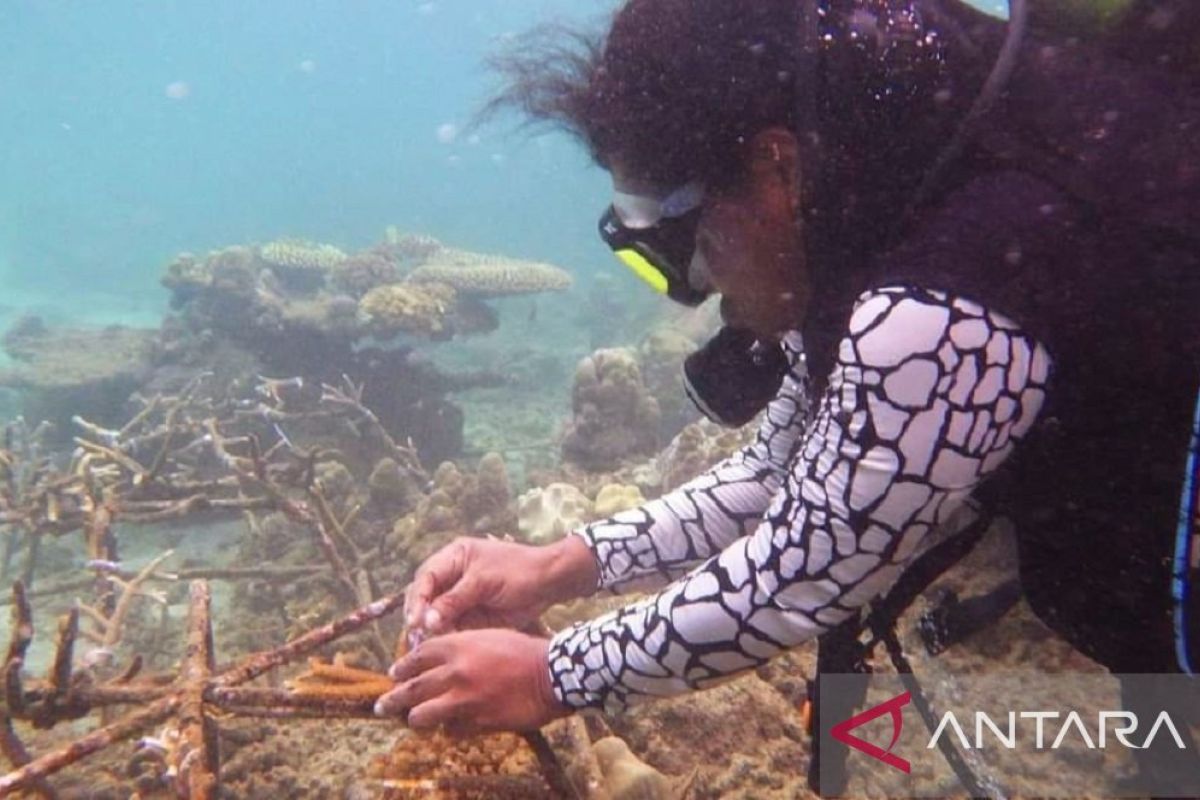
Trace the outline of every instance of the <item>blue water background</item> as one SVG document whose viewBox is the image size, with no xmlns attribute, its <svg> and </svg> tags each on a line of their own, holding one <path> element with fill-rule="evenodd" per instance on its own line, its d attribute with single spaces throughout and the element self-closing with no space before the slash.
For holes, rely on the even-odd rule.
<svg viewBox="0 0 1200 800">
<path fill-rule="evenodd" d="M 598 274 L 608 275 L 605 291 L 641 292 L 599 245 L 593 226 L 609 184 L 566 136 L 514 134 L 510 124 L 487 127 L 474 138 L 458 132 L 495 85 L 482 57 L 509 36 L 542 20 L 602 21 L 615 0 L 7 0 L 0 26 L 0 330 L 21 312 L 36 311 L 52 322 L 157 324 L 167 299 L 157 280 L 174 254 L 297 235 L 354 249 L 379 240 L 386 225 L 437 236 L 453 245 L 551 261 L 572 270 L 584 286 Z M 1003 0 L 976 0 L 992 8 Z"/>
<path fill-rule="evenodd" d="M 481 59 L 507 37 L 541 20 L 602 20 L 612 4 L 595 0 L 255 0 L 108 0 L 8 0 L 0 27 L 0 325 L 22 309 L 40 312 L 51 321 L 157 323 L 167 298 L 157 281 L 172 255 L 293 235 L 355 249 L 379 240 L 387 224 L 436 236 L 454 245 L 553 261 L 583 277 L 610 264 L 593 231 L 607 180 L 565 136 L 513 133 L 513 125 L 485 127 L 474 139 L 460 131 L 495 83 Z"/>
</svg>

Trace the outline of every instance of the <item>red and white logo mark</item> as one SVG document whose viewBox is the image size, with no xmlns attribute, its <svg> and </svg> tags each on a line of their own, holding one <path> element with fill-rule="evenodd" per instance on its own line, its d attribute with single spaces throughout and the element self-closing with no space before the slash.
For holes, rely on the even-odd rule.
<svg viewBox="0 0 1200 800">
<path fill-rule="evenodd" d="M 904 693 L 833 726 L 830 734 L 837 740 L 907 774 L 911 771 L 911 763 L 891 752 L 901 734 L 903 723 L 901 709 L 911 701 L 911 692 Z M 886 749 L 854 736 L 850 731 L 885 714 L 890 714 L 893 728 L 892 738 Z"/>
</svg>

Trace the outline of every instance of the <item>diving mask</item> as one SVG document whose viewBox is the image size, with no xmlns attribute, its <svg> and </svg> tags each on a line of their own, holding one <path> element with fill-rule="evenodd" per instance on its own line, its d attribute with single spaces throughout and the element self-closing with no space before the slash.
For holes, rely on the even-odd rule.
<svg viewBox="0 0 1200 800">
<path fill-rule="evenodd" d="M 689 267 L 694 256 L 704 191 L 700 182 L 692 182 L 660 198 L 652 196 L 616 191 L 612 204 L 601 217 L 599 231 L 602 238 L 620 260 L 655 290 L 684 305 L 698 306 L 709 296 L 709 292 L 695 286 L 689 280 Z"/>
</svg>

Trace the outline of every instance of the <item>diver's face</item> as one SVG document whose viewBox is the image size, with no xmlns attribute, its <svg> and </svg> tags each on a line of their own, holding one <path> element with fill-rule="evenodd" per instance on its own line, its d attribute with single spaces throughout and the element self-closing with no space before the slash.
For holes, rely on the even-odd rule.
<svg viewBox="0 0 1200 800">
<path fill-rule="evenodd" d="M 751 330 L 760 337 L 773 337 L 802 326 L 809 294 L 805 270 L 801 231 L 791 204 L 786 201 L 782 187 L 764 185 L 763 176 L 752 174 L 742 184 L 726 191 L 707 194 L 697 235 L 697 250 L 691 266 L 701 282 L 708 284 L 721 295 L 721 314 L 726 324 Z"/>
<path fill-rule="evenodd" d="M 721 315 L 727 325 L 748 329 L 763 338 L 774 338 L 803 324 L 809 293 L 801 227 L 798 221 L 798 156 L 794 137 L 786 131 L 773 129 L 756 136 L 749 151 L 744 177 L 734 185 L 721 191 L 704 189 L 693 259 L 687 267 L 689 284 L 695 289 L 721 294 Z M 616 191 L 649 196 L 662 195 L 661 187 L 650 186 L 616 162 L 610 166 Z"/>
</svg>

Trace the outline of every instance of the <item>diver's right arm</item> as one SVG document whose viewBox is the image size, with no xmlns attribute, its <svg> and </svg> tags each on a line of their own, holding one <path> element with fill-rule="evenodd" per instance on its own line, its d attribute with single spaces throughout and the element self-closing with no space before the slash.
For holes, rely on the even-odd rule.
<svg viewBox="0 0 1200 800">
<path fill-rule="evenodd" d="M 790 366 L 777 396 L 769 406 L 755 442 L 674 491 L 638 507 L 577 529 L 570 538 L 580 538 L 594 555 L 600 576 L 599 588 L 618 589 L 634 581 L 651 576 L 674 579 L 725 548 L 734 541 L 753 532 L 786 475 L 789 458 L 808 420 L 808 397 L 800 336 L 792 333 L 782 343 Z"/>
<path fill-rule="evenodd" d="M 548 605 L 591 594 L 601 587 L 616 588 L 646 575 L 672 576 L 683 573 L 754 529 L 784 477 L 791 454 L 808 418 L 806 379 L 799 336 L 791 333 L 782 343 L 791 365 L 776 399 L 771 403 L 755 442 L 676 490 L 639 507 L 583 527 L 559 542 L 543 547 L 462 536 L 420 565 L 406 593 L 406 623 L 410 629 L 438 633 L 462 627 L 516 626 L 533 621 Z"/>
</svg>

